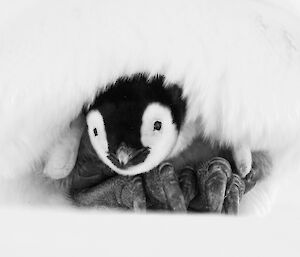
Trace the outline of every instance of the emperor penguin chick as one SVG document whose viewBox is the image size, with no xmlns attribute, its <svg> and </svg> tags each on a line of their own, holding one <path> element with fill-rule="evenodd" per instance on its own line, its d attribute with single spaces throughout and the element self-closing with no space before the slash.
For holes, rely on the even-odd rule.
<svg viewBox="0 0 300 257">
<path fill-rule="evenodd" d="M 186 112 L 186 101 L 182 97 L 182 93 L 178 86 L 174 84 L 170 85 L 164 85 L 164 76 L 159 76 L 149 79 L 143 75 L 136 75 L 129 78 L 120 79 L 103 93 L 98 96 L 87 112 L 86 119 L 90 141 L 98 156 L 106 165 L 116 172 L 122 175 L 135 175 L 149 171 L 168 158 L 176 143 Z"/>
<path fill-rule="evenodd" d="M 164 194 L 160 194 L 161 188 L 166 188 L 171 190 L 162 190 L 171 194 L 166 194 L 169 207 L 175 210 L 182 210 L 189 207 L 189 203 L 195 196 L 196 192 L 186 197 L 185 190 L 181 191 L 180 187 L 173 188 L 176 183 L 176 178 L 170 181 L 161 178 L 169 177 L 176 171 L 180 186 L 186 185 L 184 175 L 185 166 L 195 165 L 195 167 L 219 155 L 220 148 L 212 146 L 209 142 L 204 142 L 201 136 L 185 149 L 174 152 L 175 145 L 181 144 L 179 135 L 186 132 L 181 129 L 184 125 L 186 113 L 186 101 L 182 96 L 182 92 L 176 84 L 166 85 L 163 76 L 159 76 L 149 79 L 143 75 L 135 75 L 135 76 L 118 80 L 97 97 L 86 113 L 86 125 L 83 142 L 78 158 L 77 170 L 81 173 L 88 172 L 83 176 L 79 176 L 73 185 L 73 189 L 80 188 L 87 182 L 88 188 L 92 185 L 97 185 L 97 187 L 78 194 L 75 198 L 81 203 L 90 205 L 102 203 L 111 204 L 106 198 L 108 194 L 106 189 L 113 191 L 117 187 L 125 184 L 131 185 L 131 179 L 127 180 L 121 176 L 107 181 L 101 176 L 106 175 L 101 170 L 107 170 L 111 177 L 111 171 L 104 169 L 105 165 L 117 173 L 130 176 L 151 171 L 144 176 L 145 187 L 153 199 L 165 201 Z M 213 175 L 205 180 L 209 186 L 204 190 L 206 194 L 212 193 L 218 198 L 216 211 L 222 210 L 227 184 L 231 185 L 231 172 L 213 171 Z M 241 148 L 233 154 L 233 158 L 238 159 L 237 167 L 243 162 L 247 163 L 247 148 Z M 185 187 L 188 192 L 197 190 L 194 181 L 191 185 Z M 98 170 L 98 180 L 93 177 L 87 179 L 89 173 L 94 175 L 93 170 Z M 93 151 L 84 151 L 84 145 Z M 221 177 L 221 181 L 215 181 L 216 176 Z M 195 128 L 201 135 L 201 129 Z M 189 169 L 189 173 L 194 173 L 193 169 Z M 174 200 L 174 192 L 178 196 Z M 196 205 L 203 206 L 195 201 Z M 195 179 L 193 174 L 190 179 Z M 249 150 L 251 165 L 251 153 Z M 218 158 L 218 164 L 222 163 Z M 100 167 L 95 163 L 101 163 Z M 90 152 L 94 153 L 89 157 Z M 216 191 L 216 187 L 221 189 Z M 169 163 L 161 163 L 165 161 Z"/>
</svg>

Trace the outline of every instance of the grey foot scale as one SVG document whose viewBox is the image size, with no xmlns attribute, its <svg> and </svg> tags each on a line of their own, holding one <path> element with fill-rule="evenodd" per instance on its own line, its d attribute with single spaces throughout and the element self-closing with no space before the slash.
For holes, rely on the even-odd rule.
<svg viewBox="0 0 300 257">
<path fill-rule="evenodd" d="M 180 212 L 186 212 L 186 206 L 184 196 L 181 189 L 174 169 L 172 165 L 168 163 L 164 163 L 155 169 L 143 175 L 144 180 L 145 184 L 146 193 L 149 198 L 150 205 L 149 208 L 152 209 L 158 209 L 175 211 Z"/>
<path fill-rule="evenodd" d="M 146 200 L 145 196 L 142 182 L 141 177 L 137 176 L 132 177 L 122 176 L 115 176 L 98 185 L 88 189 L 80 191 L 72 196 L 75 203 L 80 206 L 91 207 L 106 207 L 113 208 L 132 209 L 136 211 L 141 211 L 146 209 Z"/>
<path fill-rule="evenodd" d="M 250 172 L 245 179 L 232 172 L 229 162 L 223 158 L 218 157 L 212 159 L 195 171 L 192 167 L 186 167 L 176 172 L 170 163 L 163 163 L 152 171 L 132 177 L 116 175 L 98 183 L 96 186 L 88 187 L 71 196 L 76 205 L 90 207 L 105 207 L 137 210 L 167 210 L 177 212 L 184 212 L 188 211 L 197 212 L 223 213 L 230 214 L 238 214 L 240 202 L 244 193 L 253 187 L 257 178 L 257 169 Z"/>
</svg>

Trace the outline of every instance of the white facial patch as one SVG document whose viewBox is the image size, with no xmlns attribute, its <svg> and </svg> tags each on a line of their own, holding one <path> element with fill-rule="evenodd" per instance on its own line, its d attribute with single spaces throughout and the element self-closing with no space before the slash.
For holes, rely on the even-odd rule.
<svg viewBox="0 0 300 257">
<path fill-rule="evenodd" d="M 104 123 L 103 118 L 99 111 L 95 110 L 93 110 L 88 113 L 86 120 L 88 128 L 88 132 L 91 143 L 96 152 L 101 160 L 104 161 L 104 157 L 108 156 L 107 155 L 108 150 L 108 146 L 106 132 Z"/>
<path fill-rule="evenodd" d="M 150 152 L 143 164 L 150 168 L 144 172 L 148 171 L 153 168 L 160 164 L 164 160 L 165 160 L 172 151 L 177 141 L 178 135 L 178 131 L 176 126 L 173 122 L 172 114 L 170 109 L 158 103 L 152 103 L 147 107 L 145 111 L 142 119 L 141 134 L 141 141 L 144 146 L 150 148 Z M 156 131 L 156 122 L 160 122 L 160 129 Z"/>
<path fill-rule="evenodd" d="M 140 139 L 144 147 L 149 147 L 150 151 L 146 158 L 143 162 L 125 169 L 121 169 L 117 167 L 107 158 L 108 154 L 108 146 L 105 129 L 105 125 L 102 117 L 99 111 L 93 110 L 87 116 L 88 131 L 91 143 L 96 152 L 101 160 L 114 171 L 122 175 L 134 175 L 150 171 L 168 157 L 176 143 L 178 136 L 178 132 L 176 126 L 173 122 L 171 111 L 170 109 L 158 103 L 152 103 L 146 108 L 142 117 L 142 124 L 140 130 L 141 137 Z"/>
</svg>

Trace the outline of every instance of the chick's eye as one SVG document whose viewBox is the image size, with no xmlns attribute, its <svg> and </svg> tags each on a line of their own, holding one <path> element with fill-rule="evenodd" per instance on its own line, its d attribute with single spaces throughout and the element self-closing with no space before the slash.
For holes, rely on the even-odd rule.
<svg viewBox="0 0 300 257">
<path fill-rule="evenodd" d="M 154 124 L 154 130 L 158 130 L 157 131 L 161 130 L 162 124 L 160 121 L 155 121 Z"/>
<path fill-rule="evenodd" d="M 93 131 L 95 136 L 98 136 L 98 132 L 96 128 L 94 128 Z"/>
</svg>

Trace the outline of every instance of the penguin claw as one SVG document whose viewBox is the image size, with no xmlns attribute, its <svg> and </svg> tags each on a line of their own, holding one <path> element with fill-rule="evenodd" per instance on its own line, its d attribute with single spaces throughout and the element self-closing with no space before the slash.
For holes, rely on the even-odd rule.
<svg viewBox="0 0 300 257">
<path fill-rule="evenodd" d="M 221 213 L 223 206 L 226 188 L 227 183 L 228 179 L 231 175 L 231 168 L 229 162 L 222 158 L 213 158 L 210 162 L 198 171 L 198 175 L 199 179 L 198 179 L 200 187 L 200 191 L 202 195 L 204 204 L 206 211 L 210 212 Z"/>
<path fill-rule="evenodd" d="M 147 195 L 155 207 L 155 209 L 157 208 L 170 210 L 178 212 L 186 212 L 186 207 L 185 200 L 183 194 L 179 185 L 179 182 L 175 173 L 174 167 L 169 163 L 163 163 L 158 167 L 150 172 L 144 174 L 144 178 Z"/>
<path fill-rule="evenodd" d="M 261 175 L 259 170 L 253 169 L 252 169 L 245 178 L 244 180 L 245 186 L 245 193 L 246 193 L 252 189 L 256 184 L 256 182 L 260 179 L 260 175 Z"/>
<path fill-rule="evenodd" d="M 165 164 L 160 165 L 158 169 L 162 182 L 163 189 L 165 193 L 168 202 L 169 208 L 173 211 L 177 211 L 182 212 L 186 211 L 185 203 L 183 194 L 182 193 L 175 171 L 172 165 L 168 163 L 163 163 Z"/>
<path fill-rule="evenodd" d="M 144 192 L 141 178 L 137 176 L 131 177 L 115 176 L 98 185 L 88 189 L 81 191 L 77 192 L 71 196 L 73 200 L 77 205 L 87 207 L 106 207 L 115 208 L 132 209 L 138 211 L 146 210 L 146 198 Z"/>
<path fill-rule="evenodd" d="M 75 193 L 71 196 L 74 202 L 79 206 L 94 207 L 106 207 L 127 209 L 131 209 L 135 211 L 142 211 L 147 209 L 154 210 L 168 210 L 178 212 L 194 211 L 199 212 L 207 212 L 231 214 L 238 214 L 239 210 L 239 204 L 243 195 L 254 187 L 256 183 L 262 176 L 268 166 L 263 162 L 254 161 L 252 169 L 244 179 L 238 174 L 233 174 L 229 163 L 225 158 L 218 157 L 212 159 L 206 163 L 199 169 L 195 170 L 189 166 L 175 172 L 173 165 L 167 162 L 162 164 L 150 172 L 140 175 L 132 177 L 118 175 L 107 179 L 101 182 L 101 178 L 97 179 L 92 176 L 87 176 L 72 177 L 71 183 Z M 91 187 L 87 187 L 90 183 Z"/>
<path fill-rule="evenodd" d="M 144 192 L 142 180 L 140 176 L 136 176 L 132 177 L 127 177 L 128 180 L 125 185 L 121 186 L 122 189 L 118 199 L 120 206 L 124 206 L 135 211 L 142 211 L 146 210 L 146 198 Z"/>
<path fill-rule="evenodd" d="M 179 171 L 179 184 L 182 191 L 183 196 L 185 201 L 186 207 L 187 208 L 192 200 L 194 199 L 197 193 L 197 181 L 196 183 L 197 178 L 194 169 L 188 166 Z"/>
<path fill-rule="evenodd" d="M 233 174 L 229 162 L 223 158 L 219 157 L 212 159 L 195 172 L 194 169 L 188 166 L 182 169 L 178 173 L 178 180 L 173 167 L 170 163 L 164 163 L 154 170 L 144 175 L 146 194 L 155 207 L 154 209 L 166 209 L 174 211 L 185 211 L 187 210 L 205 212 L 233 214 L 237 214 L 240 200 L 245 191 L 245 182 L 239 175 Z M 248 179 L 252 173 L 249 173 Z"/>
<path fill-rule="evenodd" d="M 224 202 L 224 207 L 223 211 L 227 214 L 230 214 L 237 215 L 239 211 L 239 204 L 241 199 L 245 192 L 245 184 L 243 180 L 239 175 L 235 174 L 234 173 L 229 181 L 229 183 L 226 192 L 226 194 Z"/>
</svg>

